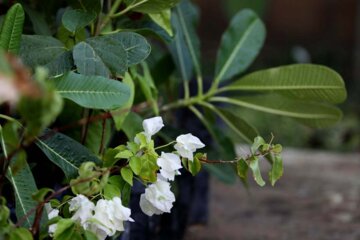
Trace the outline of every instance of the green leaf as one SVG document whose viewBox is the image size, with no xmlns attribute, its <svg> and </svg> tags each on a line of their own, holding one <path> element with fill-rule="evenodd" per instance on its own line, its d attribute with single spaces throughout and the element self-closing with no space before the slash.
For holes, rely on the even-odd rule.
<svg viewBox="0 0 360 240">
<path fill-rule="evenodd" d="M 32 173 L 27 163 L 23 167 L 21 170 L 17 171 L 16 175 L 13 173 L 12 166 L 16 165 L 16 162 L 21 161 L 26 161 L 26 154 L 24 151 L 20 151 L 19 153 L 15 155 L 13 159 L 11 159 L 11 166 L 8 168 L 7 175 L 8 180 L 10 181 L 13 187 L 16 203 L 16 215 L 18 220 L 24 220 L 22 226 L 27 227 L 31 227 L 34 219 L 34 213 L 27 215 L 32 209 L 36 208 L 37 202 L 32 199 L 32 194 L 37 191 L 36 184 Z"/>
<path fill-rule="evenodd" d="M 172 56 L 174 60 L 176 66 L 181 75 L 182 79 L 185 81 L 190 81 L 192 77 L 194 68 L 197 75 L 201 75 L 200 56 L 200 44 L 199 39 L 196 33 L 195 26 L 198 19 L 198 12 L 194 5 L 190 1 L 186 0 L 180 3 L 177 7 L 173 9 L 172 14 L 172 24 L 174 28 L 175 34 L 173 41 L 169 44 L 169 48 Z"/>
<path fill-rule="evenodd" d="M 333 103 L 338 103 L 343 102 L 346 98 L 346 91 L 344 83 L 340 75 L 333 70 L 325 66 L 308 64 L 296 64 L 294 65 L 283 66 L 259 71 L 258 71 L 245 76 L 224 88 L 225 91 L 241 90 L 244 91 L 261 91 L 266 92 L 270 91 L 294 98 L 309 100 L 322 101 Z"/>
<path fill-rule="evenodd" d="M 315 102 L 291 99 L 289 98 L 274 94 L 264 95 L 244 97 L 235 98 L 219 97 L 214 97 L 210 101 L 227 103 L 273 114 L 280 115 L 293 118 L 300 122 L 313 127 L 327 127 L 335 124 L 341 119 L 342 115 L 341 111 L 336 107 L 320 103 Z"/>
<path fill-rule="evenodd" d="M 84 240 L 98 240 L 98 239 L 97 235 L 92 232 L 88 230 L 85 230 L 84 235 Z"/>
<path fill-rule="evenodd" d="M 115 40 L 121 43 L 125 50 L 127 55 L 126 59 L 127 61 L 127 66 L 129 67 L 138 64 L 144 60 L 148 57 L 151 51 L 151 46 L 143 36 L 139 34 L 132 32 L 122 32 L 118 33 L 112 34 L 105 36 L 107 37 Z"/>
<path fill-rule="evenodd" d="M 162 28 L 171 36 L 173 36 L 173 33 L 171 23 L 171 13 L 170 9 L 166 9 L 168 10 L 164 10 L 159 13 L 153 14 L 149 14 L 149 17 L 157 24 Z"/>
<path fill-rule="evenodd" d="M 0 31 L 0 47 L 5 50 L 11 53 L 16 54 L 18 53 L 20 47 L 21 35 L 23 30 L 23 26 L 25 17 L 24 11 L 21 5 L 22 4 L 16 3 L 9 9 L 6 15 Z"/>
<path fill-rule="evenodd" d="M 188 161 L 188 169 L 190 173 L 194 176 L 198 174 L 200 171 L 202 166 L 200 160 L 198 159 L 202 159 L 200 158 L 204 157 L 204 154 L 200 153 L 196 153 L 198 154 L 195 154 L 193 161 Z"/>
<path fill-rule="evenodd" d="M 15 228 L 10 232 L 9 236 L 9 240 L 33 240 L 33 237 L 29 230 L 25 228 Z"/>
<path fill-rule="evenodd" d="M 101 1 L 102 0 L 78 0 L 82 8 L 88 12 L 93 12 L 97 14 L 101 11 L 101 6 L 102 8 Z"/>
<path fill-rule="evenodd" d="M 273 159 L 273 161 L 271 169 L 269 173 L 269 179 L 272 185 L 273 186 L 274 186 L 276 182 L 283 174 L 283 161 L 280 155 L 275 155 Z"/>
<path fill-rule="evenodd" d="M 133 140 L 137 134 L 143 131 L 142 122 L 143 120 L 140 115 L 137 114 L 133 112 L 130 112 L 123 123 L 122 129 L 127 137 L 129 139 Z"/>
<path fill-rule="evenodd" d="M 144 37 L 136 33 L 130 32 L 119 32 L 121 33 L 112 34 L 104 36 L 87 39 L 86 42 L 82 42 L 76 45 L 73 52 L 74 60 L 79 72 L 86 75 L 98 75 L 108 77 L 111 72 L 120 74 L 124 74 L 128 67 L 139 63 L 148 57 L 151 51 L 151 47 Z"/>
<path fill-rule="evenodd" d="M 54 240 L 78 240 L 82 239 L 80 235 L 76 230 L 76 223 L 71 219 L 62 219 L 57 222 L 57 226 L 54 235 Z"/>
<path fill-rule="evenodd" d="M 133 174 L 132 170 L 128 167 L 124 167 L 122 168 L 121 169 L 121 175 L 124 180 L 132 186 L 133 186 Z"/>
<path fill-rule="evenodd" d="M 109 148 L 107 149 L 106 149 L 103 159 L 103 166 L 106 167 L 110 167 L 114 165 L 119 159 L 115 159 L 115 156 L 118 152 L 118 150 L 110 148 Z"/>
<path fill-rule="evenodd" d="M 158 106 L 157 99 L 158 94 L 156 86 L 150 72 L 150 70 L 147 64 L 146 63 L 142 63 L 141 65 L 143 69 L 143 75 L 138 74 L 134 71 L 132 71 L 133 75 L 135 75 L 138 81 L 142 91 L 145 96 L 146 99 L 150 104 L 151 105 L 155 115 L 159 115 L 159 110 Z"/>
<path fill-rule="evenodd" d="M 266 184 L 262 178 L 259 165 L 259 158 L 258 158 L 254 156 L 249 159 L 249 166 L 253 173 L 254 180 L 255 180 L 258 185 L 263 186 Z"/>
<path fill-rule="evenodd" d="M 65 98 L 69 99 L 75 102 L 81 106 L 88 108 L 97 109 L 112 109 L 120 107 L 128 101 L 130 95 L 130 91 L 128 86 L 123 83 L 118 81 L 112 80 L 99 76 L 87 76 L 70 72 L 69 73 L 53 80 L 58 92 Z"/>
<path fill-rule="evenodd" d="M 115 124 L 115 126 L 117 130 L 121 130 L 123 124 L 131 109 L 133 105 L 135 94 L 135 86 L 132 78 L 130 74 L 126 72 L 123 79 L 123 83 L 127 85 L 129 87 L 130 91 L 130 96 L 128 100 L 121 108 L 111 111 L 111 114 Z"/>
<path fill-rule="evenodd" d="M 96 14 L 92 12 L 87 12 L 82 10 L 76 9 L 77 10 L 69 9 L 67 10 L 66 10 L 62 17 L 62 22 L 63 26 L 71 32 L 75 33 L 78 30 L 85 27 L 89 24 L 96 18 Z"/>
<path fill-rule="evenodd" d="M 241 73 L 246 70 L 248 66 L 252 63 L 258 54 L 264 42 L 266 33 L 264 25 L 259 17 L 252 11 L 248 9 L 245 9 L 236 14 L 232 20 L 229 27 L 223 35 L 217 57 L 215 73 L 215 82 L 218 83 L 222 81 L 228 80 L 234 76 Z"/>
<path fill-rule="evenodd" d="M 50 36 L 30 35 L 22 35 L 21 45 L 20 52 L 20 56 L 25 65 L 35 68 L 37 66 L 43 66 L 48 67 L 52 76 L 63 73 L 67 70 L 71 69 L 73 65 L 71 55 L 69 59 L 69 53 L 63 43 L 55 38 Z"/>
<path fill-rule="evenodd" d="M 90 76 L 93 75 L 108 77 L 110 76 L 110 71 L 97 53 L 92 46 L 85 42 L 81 42 L 75 46 L 73 50 L 73 54 L 74 62 L 77 68 L 77 71 L 81 74 Z"/>
<path fill-rule="evenodd" d="M 82 145 L 74 140 L 63 134 L 49 131 L 46 131 L 45 134 L 36 141 L 36 144 L 50 160 L 59 167 L 61 168 L 67 178 L 70 179 L 77 176 L 79 166 L 84 162 L 90 161 L 100 165 L 101 161 L 86 148 Z"/>
<path fill-rule="evenodd" d="M 248 164 L 246 163 L 244 159 L 240 159 L 237 163 L 237 173 L 240 178 L 246 181 L 247 177 L 247 173 L 249 168 Z"/>
<path fill-rule="evenodd" d="M 121 193 L 119 187 L 115 185 L 111 184 L 106 184 L 103 190 L 103 194 L 106 199 L 110 200 L 114 198 L 115 197 L 120 197 L 121 195 Z"/>
<path fill-rule="evenodd" d="M 148 1 L 140 0 L 127 0 L 123 1 L 129 6 L 130 5 L 136 6 L 137 7 L 132 7 L 132 11 L 144 13 L 153 14 L 159 13 L 163 11 L 164 10 L 169 9 L 175 6 L 180 0 L 146 0 Z"/>
<path fill-rule="evenodd" d="M 260 136 L 258 136 L 253 140 L 253 144 L 251 146 L 251 153 L 254 154 L 255 154 L 260 147 L 266 144 L 265 140 Z"/>
<path fill-rule="evenodd" d="M 115 155 L 115 158 L 126 159 L 127 159 L 133 156 L 133 153 L 129 150 L 124 150 L 120 152 Z"/>
<path fill-rule="evenodd" d="M 36 192 L 32 194 L 32 198 L 36 201 L 40 203 L 44 201 L 46 196 L 50 193 L 53 193 L 54 191 L 53 189 L 47 188 L 42 188 L 40 189 Z"/>
<path fill-rule="evenodd" d="M 141 162 L 141 158 L 137 156 L 132 156 L 134 157 L 131 157 L 129 161 L 129 165 L 132 171 L 137 175 L 139 175 L 141 171 L 142 164 Z"/>
</svg>

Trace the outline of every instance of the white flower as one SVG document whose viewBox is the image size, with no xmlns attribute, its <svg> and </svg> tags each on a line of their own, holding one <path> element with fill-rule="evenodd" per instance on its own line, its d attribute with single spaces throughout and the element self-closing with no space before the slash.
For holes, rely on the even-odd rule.
<svg viewBox="0 0 360 240">
<path fill-rule="evenodd" d="M 170 183 L 169 183 L 158 178 L 157 182 L 150 185 L 146 188 L 145 193 L 141 195 L 140 202 L 140 206 L 142 210 L 146 215 L 151 216 L 154 214 L 161 214 L 164 212 L 170 212 L 171 209 L 175 200 L 175 196 L 170 189 Z"/>
<path fill-rule="evenodd" d="M 174 146 L 174 147 L 178 152 L 180 155 L 181 156 L 187 158 L 192 161 L 193 159 L 193 153 L 199 148 L 203 148 L 205 145 L 196 137 L 189 133 L 187 134 L 181 135 L 176 138 L 176 142 L 177 142 Z"/>
<path fill-rule="evenodd" d="M 112 236 L 118 231 L 124 231 L 123 221 L 133 221 L 134 220 L 130 217 L 131 211 L 130 209 L 123 206 L 120 197 L 115 197 L 111 200 L 106 200 L 102 199 L 98 201 L 95 207 L 95 213 L 92 219 L 92 223 L 90 227 L 90 231 L 94 232 L 98 237 L 100 239 L 104 239 L 108 236 Z"/>
<path fill-rule="evenodd" d="M 160 157 L 157 160 L 157 164 L 161 169 L 160 168 L 160 173 L 164 178 L 169 180 L 172 181 L 174 180 L 176 174 L 179 175 L 180 175 L 180 173 L 179 169 L 182 169 L 180 157 L 178 155 L 171 153 L 166 153 L 162 152 Z"/>
<path fill-rule="evenodd" d="M 89 200 L 88 198 L 83 195 L 80 194 L 70 200 L 69 205 L 69 211 L 71 212 L 75 211 L 74 215 L 70 218 L 73 220 L 80 222 L 80 223 L 86 230 L 88 227 L 88 221 L 93 215 L 93 211 L 95 207 L 94 203 Z"/>
<path fill-rule="evenodd" d="M 143 128 L 144 128 L 144 132 L 148 139 L 149 139 L 154 135 L 161 130 L 162 127 L 164 127 L 163 121 L 161 117 L 152 117 L 154 118 L 145 119 L 142 124 Z"/>
<path fill-rule="evenodd" d="M 46 211 L 48 215 L 48 218 L 49 220 L 58 216 L 59 214 L 59 210 L 57 209 L 53 209 L 49 203 L 46 203 L 45 206 Z M 51 224 L 49 227 L 48 231 L 50 236 L 51 236 L 55 233 L 57 226 L 56 222 L 55 224 Z"/>
</svg>

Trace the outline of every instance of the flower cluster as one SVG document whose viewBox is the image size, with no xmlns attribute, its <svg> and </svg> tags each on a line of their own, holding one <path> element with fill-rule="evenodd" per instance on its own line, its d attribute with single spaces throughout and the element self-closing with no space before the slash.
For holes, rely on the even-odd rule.
<svg viewBox="0 0 360 240">
<path fill-rule="evenodd" d="M 119 157 L 129 156 L 128 159 L 130 167 L 127 167 L 127 171 L 132 171 L 130 177 L 134 173 L 139 175 L 141 180 L 141 176 L 142 162 L 138 163 L 139 168 L 135 167 L 131 168 L 131 157 L 138 159 L 144 158 L 140 161 L 148 162 L 152 162 L 154 166 L 144 172 L 153 171 L 154 177 L 149 179 L 145 173 L 144 182 L 147 186 L 144 193 L 140 196 L 140 207 L 145 214 L 149 216 L 160 214 L 165 212 L 169 213 L 175 201 L 175 196 L 171 189 L 171 181 L 174 181 L 176 175 L 180 175 L 180 170 L 182 167 L 181 157 L 194 162 L 194 154 L 196 150 L 205 146 L 198 138 L 189 133 L 188 134 L 177 136 L 173 152 L 161 152 L 161 156 L 156 153 L 153 140 L 151 138 L 164 127 L 163 121 L 161 117 L 154 117 L 143 121 L 143 131 L 136 136 L 133 143 L 136 150 L 123 146 L 117 148 L 122 151 Z M 80 192 L 73 192 L 77 195 L 69 201 L 69 210 L 72 215 L 71 219 L 75 222 L 82 226 L 83 229 L 92 232 L 101 240 L 105 239 L 108 236 L 112 236 L 117 232 L 124 231 L 124 221 L 135 221 L 130 217 L 131 210 L 123 206 L 121 198 L 117 195 L 112 195 L 111 200 L 99 199 L 95 195 L 94 199 L 98 199 L 96 203 L 88 199 L 88 190 L 81 194 L 82 189 L 79 189 Z M 47 210 L 49 219 L 59 216 L 59 210 L 50 208 Z M 57 225 L 53 224 L 48 227 L 50 235 L 56 234 Z M 93 162 L 91 164 L 92 168 L 87 168 L 90 175 L 94 169 Z M 83 169 L 87 163 L 84 163 L 80 169 Z M 104 197 L 109 199 L 109 195 Z M 104 181 L 102 177 L 100 181 Z"/>
<path fill-rule="evenodd" d="M 149 216 L 156 214 L 161 214 L 164 212 L 170 212 L 171 209 L 175 200 L 175 196 L 171 191 L 170 183 L 166 180 L 173 181 L 176 175 L 180 175 L 181 163 L 180 157 L 186 158 L 191 161 L 193 161 L 193 155 L 196 150 L 205 146 L 198 138 L 189 133 L 187 134 L 178 136 L 176 139 L 176 143 L 174 147 L 177 152 L 173 153 L 168 153 L 162 152 L 160 157 L 157 160 L 157 164 L 160 168 L 160 174 L 159 174 L 156 182 L 149 185 L 141 196 L 140 201 L 140 206 L 143 212 Z M 149 141 L 151 137 L 161 130 L 164 125 L 161 117 L 154 117 L 143 121 L 144 133 L 148 140 Z"/>
</svg>

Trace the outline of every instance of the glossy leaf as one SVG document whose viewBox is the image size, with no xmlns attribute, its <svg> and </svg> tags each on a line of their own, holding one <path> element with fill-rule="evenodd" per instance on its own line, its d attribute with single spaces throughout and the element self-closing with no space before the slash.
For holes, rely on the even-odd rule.
<svg viewBox="0 0 360 240">
<path fill-rule="evenodd" d="M 25 17 L 24 11 L 21 5 L 22 4 L 16 3 L 9 9 L 6 15 L 0 31 L 0 48 L 4 49 L 4 50 L 14 54 L 17 54 L 19 50 L 20 46 L 21 36 L 23 30 L 23 26 Z"/>
<path fill-rule="evenodd" d="M 273 114 L 280 115 L 293 118 L 300 122 L 313 127 L 327 127 L 335 124 L 341 119 L 342 115 L 341 111 L 336 107 L 316 102 L 296 100 L 285 97 L 273 94 L 271 95 L 264 95 L 245 97 L 234 98 L 222 97 L 214 97 L 210 101 L 227 103 Z"/>
<path fill-rule="evenodd" d="M 149 14 L 149 17 L 158 25 L 162 28 L 171 36 L 173 36 L 173 33 L 171 23 L 171 11 L 168 9 L 156 14 Z"/>
<path fill-rule="evenodd" d="M 82 163 L 90 161 L 95 163 L 100 164 L 100 160 L 94 155 L 86 148 L 78 142 L 63 134 L 49 131 L 46 131 L 45 134 L 36 141 L 36 144 L 43 152 L 48 158 L 48 159 L 61 168 L 67 178 L 70 179 L 77 176 L 79 167 Z"/>
<path fill-rule="evenodd" d="M 91 12 L 89 12 L 77 9 L 70 9 L 66 10 L 62 17 L 62 22 L 63 26 L 71 32 L 75 33 L 77 30 L 85 27 L 89 24 L 95 19 L 96 15 L 95 13 Z"/>
<path fill-rule="evenodd" d="M 53 80 L 56 88 L 58 92 L 65 98 L 69 99 L 75 102 L 81 106 L 88 108 L 99 109 L 114 109 L 120 107 L 128 101 L 130 95 L 130 91 L 129 87 L 125 84 L 121 82 L 113 80 L 108 79 L 100 76 L 87 76 L 70 72 L 69 73 Z"/>
<path fill-rule="evenodd" d="M 272 91 L 294 98 L 310 100 L 323 101 L 333 103 L 338 103 L 343 102 L 346 98 L 346 91 L 344 83 L 340 75 L 333 70 L 325 66 L 308 64 L 298 64 L 294 65 L 289 65 L 258 71 L 245 76 L 224 88 L 224 90 L 261 91 L 265 92 Z"/>
<path fill-rule="evenodd" d="M 231 21 L 230 25 L 222 37 L 220 48 L 219 47 L 216 63 L 215 76 L 215 82 L 219 82 L 231 79 L 232 77 L 245 71 L 250 64 L 254 61 L 264 43 L 266 32 L 264 25 L 259 17 L 251 10 L 245 9 L 236 14 Z"/>
<path fill-rule="evenodd" d="M 137 7 L 132 7 L 132 11 L 151 14 L 163 12 L 162 11 L 173 7 L 181 0 L 149 0 L 145 1 L 141 0 L 127 0 L 123 1 L 129 6 L 133 5 Z"/>
<path fill-rule="evenodd" d="M 190 1 L 186 0 L 181 2 L 178 6 L 173 9 L 172 14 L 172 24 L 174 28 L 175 35 L 173 41 L 169 44 L 169 48 L 174 61 L 177 68 L 180 73 L 183 80 L 186 81 L 190 81 L 193 74 L 194 69 L 197 75 L 201 74 L 200 57 L 200 44 L 199 39 L 196 33 L 195 26 L 198 19 L 198 12 L 194 5 L 190 3 Z"/>
</svg>

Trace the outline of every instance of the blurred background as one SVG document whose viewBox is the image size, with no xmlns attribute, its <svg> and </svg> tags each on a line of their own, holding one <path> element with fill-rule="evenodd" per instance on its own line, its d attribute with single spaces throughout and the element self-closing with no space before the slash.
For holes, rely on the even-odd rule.
<svg viewBox="0 0 360 240">
<path fill-rule="evenodd" d="M 207 226 L 191 226 L 185 239 L 243 239 L 247 240 L 268 239 L 335 239 L 356 240 L 360 239 L 360 83 L 360 0 L 354 0 L 221 0 L 196 0 L 200 7 L 201 16 L 199 32 L 202 44 L 202 51 L 206 75 L 211 77 L 214 61 L 221 37 L 232 16 L 242 8 L 251 8 L 261 16 L 267 28 L 267 38 L 264 48 L 249 71 L 297 63 L 311 63 L 325 65 L 337 71 L 344 78 L 348 92 L 348 99 L 341 107 L 344 113 L 343 120 L 332 128 L 316 130 L 301 125 L 290 119 L 242 110 L 241 115 L 256 126 L 264 137 L 269 137 L 271 132 L 275 135 L 275 139 L 285 147 L 284 158 L 285 171 L 284 176 L 274 188 L 268 186 L 261 188 L 254 184 L 247 190 L 239 183 L 234 186 L 227 186 L 214 179 L 211 180 L 210 207 L 210 218 Z M 241 154 L 244 148 L 240 142 L 238 149 Z"/>
</svg>

